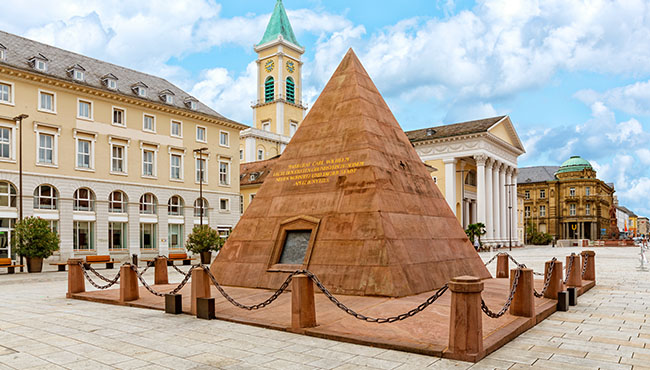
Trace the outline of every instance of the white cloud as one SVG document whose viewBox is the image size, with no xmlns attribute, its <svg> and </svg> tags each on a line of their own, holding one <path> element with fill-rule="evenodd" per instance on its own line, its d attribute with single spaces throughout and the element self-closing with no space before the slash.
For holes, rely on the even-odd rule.
<svg viewBox="0 0 650 370">
<path fill-rule="evenodd" d="M 620 110 L 629 114 L 650 116 L 650 81 L 641 81 L 628 85 L 614 88 L 601 93 L 588 89 L 579 91 L 574 95 L 583 102 L 588 103 L 598 100 L 603 101 L 613 108 Z"/>
</svg>

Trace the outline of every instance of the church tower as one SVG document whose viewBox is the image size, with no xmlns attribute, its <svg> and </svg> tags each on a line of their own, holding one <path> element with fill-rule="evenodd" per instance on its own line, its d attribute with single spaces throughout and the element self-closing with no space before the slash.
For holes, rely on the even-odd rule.
<svg viewBox="0 0 650 370">
<path fill-rule="evenodd" d="M 262 39 L 254 48 L 258 56 L 257 63 L 257 98 L 253 105 L 253 128 L 242 131 L 241 138 L 240 159 L 244 162 L 250 162 L 268 159 L 281 154 L 298 127 L 304 116 L 306 109 L 301 100 L 302 92 L 302 66 L 301 57 L 305 50 L 298 42 L 295 36 L 281 0 L 277 0 L 274 10 Z"/>
</svg>

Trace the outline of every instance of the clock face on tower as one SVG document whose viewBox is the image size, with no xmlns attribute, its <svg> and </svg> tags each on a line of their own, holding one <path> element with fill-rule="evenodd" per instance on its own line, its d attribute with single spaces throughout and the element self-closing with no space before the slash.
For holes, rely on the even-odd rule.
<svg viewBox="0 0 650 370">
<path fill-rule="evenodd" d="M 265 63 L 264 67 L 266 71 L 267 72 L 271 72 L 273 70 L 274 66 L 274 62 L 273 60 L 269 60 Z"/>
<path fill-rule="evenodd" d="M 286 68 L 289 73 L 293 73 L 295 70 L 295 65 L 293 61 L 287 61 L 286 66 Z"/>
</svg>

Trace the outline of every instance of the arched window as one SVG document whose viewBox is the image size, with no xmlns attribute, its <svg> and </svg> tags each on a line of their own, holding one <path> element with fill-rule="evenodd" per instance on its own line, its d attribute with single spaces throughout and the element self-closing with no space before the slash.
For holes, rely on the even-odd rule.
<svg viewBox="0 0 650 370">
<path fill-rule="evenodd" d="M 156 197 L 152 194 L 150 193 L 146 193 L 141 196 L 139 204 L 140 210 L 140 214 L 156 214 L 157 202 Z"/>
<path fill-rule="evenodd" d="M 467 174 L 465 180 L 465 184 L 467 185 L 476 186 L 477 181 L 476 180 L 476 171 L 472 170 L 470 170 Z"/>
<path fill-rule="evenodd" d="M 114 213 L 127 213 L 127 203 L 128 205 L 126 194 L 121 191 L 117 190 L 112 192 L 109 196 L 109 212 Z"/>
<path fill-rule="evenodd" d="M 74 205 L 73 209 L 76 211 L 94 211 L 94 199 L 95 201 L 94 193 L 90 189 L 86 188 L 80 188 L 75 191 L 73 196 L 74 200 Z"/>
<path fill-rule="evenodd" d="M 295 85 L 293 79 L 289 76 L 286 80 L 286 93 L 287 101 L 292 102 L 290 103 L 295 103 Z"/>
<path fill-rule="evenodd" d="M 13 184 L 5 181 L 0 181 L 0 207 L 16 207 L 16 195 L 17 191 Z"/>
<path fill-rule="evenodd" d="M 178 215 L 183 215 L 183 208 L 184 204 L 183 200 L 180 196 L 174 195 L 169 199 L 168 204 L 168 214 L 171 215 L 180 216 Z"/>
<path fill-rule="evenodd" d="M 201 213 L 203 217 L 207 217 L 208 204 L 205 198 L 197 198 L 194 203 L 194 216 L 197 217 L 201 217 Z"/>
<path fill-rule="evenodd" d="M 270 76 L 266 79 L 265 84 L 265 102 L 270 102 L 274 100 L 274 78 Z"/>
<path fill-rule="evenodd" d="M 34 192 L 34 209 L 41 209 L 56 210 L 57 208 L 58 193 L 55 188 L 49 185 L 39 185 Z"/>
</svg>

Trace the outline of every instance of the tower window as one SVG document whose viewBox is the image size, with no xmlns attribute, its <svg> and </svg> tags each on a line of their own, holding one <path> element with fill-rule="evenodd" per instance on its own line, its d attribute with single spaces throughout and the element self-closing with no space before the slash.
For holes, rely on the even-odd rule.
<svg viewBox="0 0 650 370">
<path fill-rule="evenodd" d="M 272 77 L 268 77 L 265 82 L 265 102 L 270 102 L 274 100 L 274 78 Z"/>
<path fill-rule="evenodd" d="M 287 101 L 292 102 L 290 103 L 295 103 L 295 85 L 293 79 L 289 76 L 286 81 L 286 93 Z"/>
</svg>

